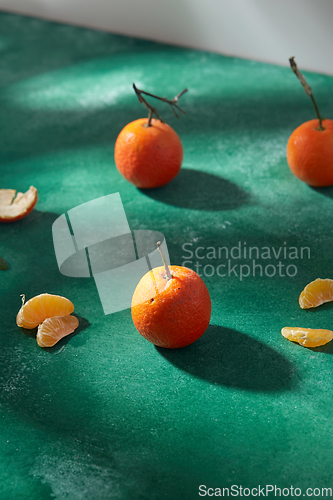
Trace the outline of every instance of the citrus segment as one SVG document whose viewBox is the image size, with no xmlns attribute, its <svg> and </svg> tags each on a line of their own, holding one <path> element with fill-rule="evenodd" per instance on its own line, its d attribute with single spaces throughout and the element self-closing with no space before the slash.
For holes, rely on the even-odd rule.
<svg viewBox="0 0 333 500">
<path fill-rule="evenodd" d="M 333 301 L 333 280 L 329 279 L 322 279 L 318 278 L 307 285 L 301 293 L 299 299 L 299 304 L 302 309 L 306 309 L 320 306 L 322 304 L 328 302 Z"/>
<path fill-rule="evenodd" d="M 208 290 L 201 277 L 191 269 L 179 266 L 169 266 L 172 277 L 169 281 L 166 277 L 165 267 L 161 266 L 153 269 L 143 276 L 136 288 L 132 300 L 132 318 L 135 326 L 140 334 L 147 340 L 157 346 L 168 348 L 178 348 L 187 346 L 197 340 L 206 330 L 209 324 L 211 315 L 211 302 Z"/>
<path fill-rule="evenodd" d="M 18 220 L 26 216 L 34 207 L 37 202 L 38 196 L 36 187 L 30 186 L 29 190 L 26 193 L 18 192 L 15 199 L 16 190 L 10 189 L 0 189 L 0 222 L 10 222 Z"/>
<path fill-rule="evenodd" d="M 183 156 L 183 149 L 181 141 L 177 133 L 167 124 L 155 119 L 151 119 L 151 126 L 147 126 L 148 119 L 138 119 L 126 125 L 116 139 L 114 154 L 116 167 L 124 178 L 139 188 L 154 188 L 162 186 L 171 181 L 178 173 L 181 167 Z"/>
<path fill-rule="evenodd" d="M 73 332 L 79 325 L 79 321 L 77 317 L 69 315 L 65 316 L 57 317 L 57 316 L 48 318 L 38 327 L 37 336 L 37 342 L 40 347 L 51 347 L 55 345 L 59 340 Z"/>
<path fill-rule="evenodd" d="M 321 329 L 316 329 L 302 328 L 296 327 L 294 328 L 290 327 L 286 327 L 281 330 L 282 335 L 290 341 L 297 342 L 301 345 L 307 347 L 315 347 L 319 346 L 324 345 L 329 342 L 333 339 L 333 332 L 329 330 Z"/>
<path fill-rule="evenodd" d="M 64 297 L 45 293 L 34 297 L 23 304 L 17 316 L 17 320 L 16 321 L 18 326 L 28 329 L 33 329 L 42 323 L 45 319 L 56 316 L 65 316 L 71 314 L 74 310 L 74 306 L 71 301 Z"/>
</svg>

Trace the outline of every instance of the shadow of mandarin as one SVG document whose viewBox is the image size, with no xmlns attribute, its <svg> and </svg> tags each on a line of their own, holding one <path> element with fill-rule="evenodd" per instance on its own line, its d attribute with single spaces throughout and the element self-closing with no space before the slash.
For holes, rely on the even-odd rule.
<svg viewBox="0 0 333 500">
<path fill-rule="evenodd" d="M 143 194 L 157 201 L 182 208 L 207 211 L 221 211 L 235 209 L 252 204 L 250 196 L 244 189 L 232 182 L 216 175 L 191 169 L 182 168 L 180 172 L 175 179 L 168 184 L 160 188 L 150 189 L 139 189 Z"/>
<path fill-rule="evenodd" d="M 213 384 L 259 392 L 273 392 L 290 390 L 296 385 L 295 369 L 291 362 L 276 350 L 260 341 L 238 331 L 216 325 L 210 325 L 202 337 L 197 341 L 189 346 L 182 349 L 165 349 L 156 347 L 159 353 L 172 364 L 191 375 Z"/>
</svg>

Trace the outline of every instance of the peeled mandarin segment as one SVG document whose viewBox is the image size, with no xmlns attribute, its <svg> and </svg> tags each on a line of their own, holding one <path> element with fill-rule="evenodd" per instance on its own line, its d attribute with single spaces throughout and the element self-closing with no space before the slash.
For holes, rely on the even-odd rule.
<svg viewBox="0 0 333 500">
<path fill-rule="evenodd" d="M 38 196 L 36 187 L 30 186 L 29 190 L 25 193 L 18 192 L 15 199 L 16 190 L 10 189 L 0 189 L 0 222 L 9 222 L 13 221 L 18 220 L 26 216 L 33 208 L 37 202 Z"/>
<path fill-rule="evenodd" d="M 67 315 L 69 316 L 56 317 L 52 317 L 47 319 L 38 327 L 37 336 L 37 342 L 40 347 L 52 347 L 60 340 L 64 337 L 70 334 L 77 328 L 79 324 L 79 320 L 74 316 Z"/>
<path fill-rule="evenodd" d="M 319 346 L 324 345 L 329 342 L 333 339 L 333 332 L 329 330 L 321 329 L 311 329 L 295 327 L 295 328 L 290 327 L 286 327 L 281 330 L 282 335 L 290 341 L 297 342 L 301 345 L 307 347 L 315 347 Z"/>
<path fill-rule="evenodd" d="M 300 295 L 299 299 L 299 303 L 301 308 L 306 309 L 319 306 L 324 303 L 328 302 L 333 301 L 333 280 L 329 279 L 322 279 L 318 278 L 307 285 L 304 289 Z"/>
<path fill-rule="evenodd" d="M 66 298 L 57 295 L 53 295 L 45 293 L 32 298 L 25 303 L 21 308 L 17 316 L 17 320 L 16 321 L 18 326 L 28 329 L 32 329 L 43 323 L 44 320 L 55 316 L 65 316 L 71 314 L 74 310 L 74 306 L 72 302 Z"/>
</svg>

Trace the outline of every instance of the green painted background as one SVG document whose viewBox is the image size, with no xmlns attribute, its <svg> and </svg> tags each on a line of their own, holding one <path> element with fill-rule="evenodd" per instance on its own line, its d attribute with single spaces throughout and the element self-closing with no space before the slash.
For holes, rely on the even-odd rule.
<svg viewBox="0 0 333 500">
<path fill-rule="evenodd" d="M 313 106 L 290 69 L 208 53 L 168 46 L 3 13 L 0 18 L 0 187 L 26 191 L 31 184 L 38 188 L 39 200 L 35 210 L 25 220 L 0 226 L 0 255 L 9 263 L 10 269 L 0 273 L 1 314 L 0 443 L 0 499 L 97 499 L 198 499 L 199 484 L 214 487 L 273 485 L 298 488 L 332 487 L 333 438 L 332 427 L 332 345 L 310 350 L 288 342 L 279 333 L 283 326 L 333 328 L 333 316 L 331 304 L 309 312 L 299 309 L 297 297 L 309 280 L 332 277 L 332 188 L 314 190 L 296 179 L 288 169 L 285 156 L 286 140 L 297 125 L 314 117 Z M 186 260 L 182 244 L 191 243 L 193 247 L 245 246 L 310 248 L 310 259 L 258 259 L 260 265 L 297 265 L 296 277 L 251 276 L 204 277 L 212 299 L 212 323 L 200 341 L 179 351 L 158 349 L 141 338 L 133 326 L 129 309 L 105 317 L 93 279 L 72 279 L 59 274 L 53 248 L 51 225 L 60 214 L 82 203 L 113 192 L 120 192 L 131 229 L 156 229 L 165 235 L 172 263 L 181 265 Z M 186 86 L 190 90 L 180 101 L 187 114 L 177 121 L 168 107 L 160 103 L 160 114 L 180 134 L 185 152 L 182 172 L 169 186 L 151 191 L 139 191 L 118 175 L 113 158 L 114 142 L 123 125 L 146 114 L 131 89 L 132 82 L 148 91 L 172 98 Z M 72 300 L 81 325 L 78 331 L 50 350 L 42 350 L 33 338 L 14 324 L 22 292 L 29 298 L 43 292 L 61 294 Z M 306 73 L 324 116 L 333 117 L 333 78 L 323 75 Z M 217 266 L 225 261 L 205 258 L 200 263 Z M 233 264 L 248 264 L 250 259 L 242 258 Z"/>
</svg>

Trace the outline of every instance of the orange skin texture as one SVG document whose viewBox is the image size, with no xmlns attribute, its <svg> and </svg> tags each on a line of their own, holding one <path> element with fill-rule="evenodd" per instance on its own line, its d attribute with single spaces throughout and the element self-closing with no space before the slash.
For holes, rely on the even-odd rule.
<svg viewBox="0 0 333 500">
<path fill-rule="evenodd" d="M 121 175 L 127 180 L 139 188 L 154 188 L 162 186 L 170 182 L 179 172 L 183 158 L 183 149 L 181 141 L 177 133 L 168 125 L 158 120 L 152 119 L 150 128 L 147 125 L 149 119 L 143 118 L 134 121 L 126 125 L 120 133 L 116 141 L 114 154 L 116 166 Z"/>
<path fill-rule="evenodd" d="M 325 130 L 318 130 L 319 122 L 317 118 L 304 123 L 294 130 L 288 141 L 287 148 L 287 162 L 293 174 L 301 180 L 310 185 L 316 187 L 323 187 L 333 185 L 333 120 L 326 119 L 322 121 L 322 125 Z"/>
<path fill-rule="evenodd" d="M 182 348 L 194 342 L 203 335 L 209 325 L 211 314 L 211 300 L 207 287 L 199 275 L 190 269 L 179 266 L 169 266 L 173 278 L 167 281 L 164 266 L 155 268 L 144 275 L 137 286 L 132 299 L 132 318 L 135 326 L 140 334 L 147 340 L 157 346 L 167 348 Z"/>
</svg>

